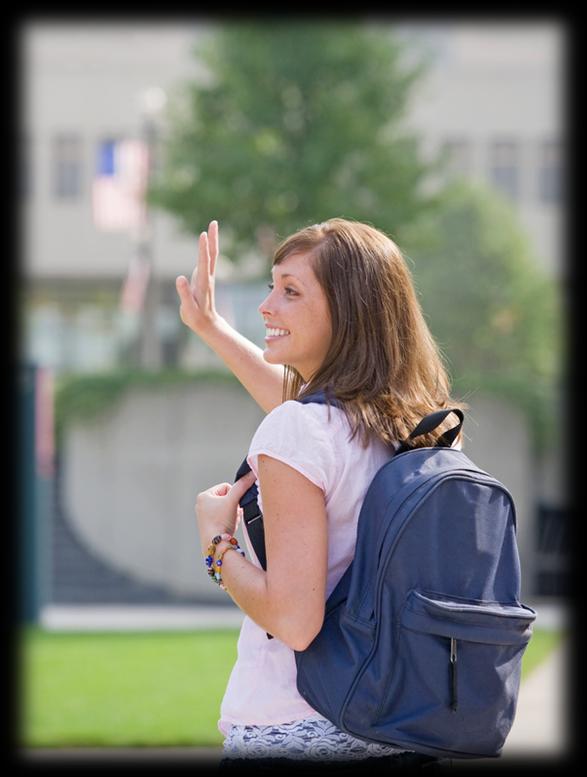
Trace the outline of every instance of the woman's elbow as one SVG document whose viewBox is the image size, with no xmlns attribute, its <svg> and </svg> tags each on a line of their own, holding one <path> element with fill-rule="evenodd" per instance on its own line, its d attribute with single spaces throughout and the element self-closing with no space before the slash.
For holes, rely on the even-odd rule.
<svg viewBox="0 0 587 777">
<path fill-rule="evenodd" d="M 296 627 L 292 629 L 291 633 L 287 641 L 287 645 L 294 651 L 301 652 L 307 649 L 312 643 L 318 635 L 322 627 L 324 619 L 324 613 L 322 612 L 320 619 L 312 625 L 308 621 L 307 617 L 303 623 L 298 623 Z"/>
<path fill-rule="evenodd" d="M 316 635 L 313 635 L 310 639 L 306 639 L 301 641 L 296 640 L 291 644 L 289 646 L 291 649 L 297 652 L 302 652 L 306 650 L 310 646 L 314 640 Z"/>
</svg>

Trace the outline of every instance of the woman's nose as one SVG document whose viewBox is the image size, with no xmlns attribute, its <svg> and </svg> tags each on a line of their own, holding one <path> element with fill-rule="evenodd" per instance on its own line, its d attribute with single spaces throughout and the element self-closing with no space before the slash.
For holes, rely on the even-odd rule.
<svg viewBox="0 0 587 777">
<path fill-rule="evenodd" d="M 271 293 L 266 296 L 266 297 L 258 307 L 258 310 L 261 315 L 264 315 L 265 313 L 270 314 L 270 307 L 268 303 L 270 299 L 271 295 Z"/>
</svg>

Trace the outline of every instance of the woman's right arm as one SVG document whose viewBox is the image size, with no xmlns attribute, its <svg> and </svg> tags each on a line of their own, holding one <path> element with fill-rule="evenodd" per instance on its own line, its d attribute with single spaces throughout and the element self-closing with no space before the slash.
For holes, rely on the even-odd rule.
<svg viewBox="0 0 587 777">
<path fill-rule="evenodd" d="M 218 254 L 218 226 L 216 221 L 212 221 L 207 232 L 200 233 L 198 263 L 192 274 L 191 281 L 183 276 L 177 277 L 176 286 L 180 301 L 180 315 L 182 322 L 198 335 L 224 362 L 263 410 L 268 413 L 282 402 L 282 393 L 284 369 L 283 365 L 271 365 L 264 360 L 262 349 L 242 335 L 217 313 L 214 300 L 214 276 L 216 259 Z"/>
<path fill-rule="evenodd" d="M 282 403 L 282 392 L 284 369 L 283 365 L 271 365 L 264 360 L 262 349 L 249 340 L 231 326 L 219 315 L 215 324 L 199 336 L 209 345 L 224 362 L 263 410 L 268 413 Z"/>
</svg>

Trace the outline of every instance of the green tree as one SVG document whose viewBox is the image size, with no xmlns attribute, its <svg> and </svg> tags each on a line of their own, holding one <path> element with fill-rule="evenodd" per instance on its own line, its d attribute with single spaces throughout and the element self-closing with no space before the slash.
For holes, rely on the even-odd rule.
<svg viewBox="0 0 587 777">
<path fill-rule="evenodd" d="M 426 68 L 425 61 L 407 66 L 391 26 L 355 22 L 295 21 L 279 19 L 271 22 L 231 23 L 214 30 L 195 52 L 198 62 L 205 65 L 206 76 L 188 83 L 170 99 L 167 134 L 158 176 L 150 191 L 150 202 L 172 213 L 186 232 L 197 235 L 213 217 L 221 222 L 224 248 L 234 252 L 233 261 L 249 249 L 268 256 L 275 238 L 279 239 L 302 227 L 337 215 L 367 221 L 395 235 L 429 202 L 421 184 L 434 165 L 420 161 L 417 138 L 400 128 L 411 90 Z"/>
<path fill-rule="evenodd" d="M 487 188 L 462 182 L 456 182 L 446 187 L 439 197 L 439 206 L 414 221 L 404 235 L 403 247 L 411 262 L 416 285 L 432 332 L 444 352 L 456 387 L 463 392 L 492 391 L 516 401 L 527 410 L 537 443 L 543 442 L 553 420 L 553 411 L 562 371 L 563 348 L 559 291 L 555 283 L 539 270 L 527 236 L 513 214 L 510 204 Z"/>
</svg>

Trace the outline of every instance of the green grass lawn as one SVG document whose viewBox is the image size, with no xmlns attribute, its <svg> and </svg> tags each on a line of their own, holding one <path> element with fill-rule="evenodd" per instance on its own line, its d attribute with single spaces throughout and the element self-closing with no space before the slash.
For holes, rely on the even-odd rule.
<svg viewBox="0 0 587 777">
<path fill-rule="evenodd" d="M 220 746 L 223 738 L 217 728 L 220 704 L 236 655 L 238 630 L 176 632 L 56 633 L 27 628 L 23 633 L 19 648 L 20 668 L 20 742 L 25 747 L 98 746 Z M 536 630 L 523 659 L 523 679 L 546 657 L 562 637 L 561 633 Z"/>
</svg>

